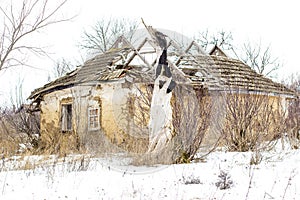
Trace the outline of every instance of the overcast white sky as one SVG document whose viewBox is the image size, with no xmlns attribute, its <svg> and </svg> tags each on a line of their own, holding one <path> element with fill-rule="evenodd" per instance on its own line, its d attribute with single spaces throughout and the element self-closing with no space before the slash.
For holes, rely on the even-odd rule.
<svg viewBox="0 0 300 200">
<path fill-rule="evenodd" d="M 279 78 L 283 77 L 296 72 L 300 73 L 298 58 L 299 57 L 300 33 L 299 21 L 300 17 L 299 4 L 296 0 L 279 1 L 275 0 L 253 0 L 249 1 L 237 0 L 214 0 L 210 1 L 194 0 L 179 1 L 175 0 L 156 0 L 148 1 L 132 0 L 128 1 L 118 0 L 70 0 L 65 6 L 63 12 L 64 16 L 68 17 L 74 15 L 78 15 L 73 21 L 55 25 L 42 32 L 37 38 L 29 38 L 35 41 L 47 45 L 52 61 L 47 58 L 30 59 L 31 62 L 40 69 L 19 68 L 4 72 L 0 72 L 0 106 L 4 102 L 9 102 L 10 90 L 12 92 L 17 79 L 24 79 L 24 97 L 28 96 L 32 90 L 45 84 L 54 64 L 53 61 L 63 57 L 73 62 L 82 60 L 80 56 L 81 54 L 77 46 L 83 31 L 91 26 L 99 19 L 106 17 L 122 17 L 143 18 L 147 24 L 152 25 L 153 27 L 173 30 L 188 36 L 193 36 L 196 32 L 208 29 L 212 31 L 224 29 L 232 32 L 234 37 L 235 43 L 243 43 L 249 41 L 260 41 L 265 45 L 271 45 L 273 55 L 280 58 L 283 63 L 283 68 L 278 71 Z"/>
</svg>

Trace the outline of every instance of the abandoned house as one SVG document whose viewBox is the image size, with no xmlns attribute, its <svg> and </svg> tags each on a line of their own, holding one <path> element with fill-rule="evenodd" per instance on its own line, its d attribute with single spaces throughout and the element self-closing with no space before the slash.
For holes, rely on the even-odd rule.
<svg viewBox="0 0 300 200">
<path fill-rule="evenodd" d="M 107 52 L 95 56 L 73 71 L 33 91 L 29 97 L 32 101 L 35 108 L 41 112 L 41 136 L 49 134 L 77 134 L 81 142 L 89 148 L 97 148 L 102 145 L 103 139 L 121 148 L 133 151 L 147 151 L 148 141 L 149 110 L 155 74 L 154 67 L 156 59 L 155 45 L 150 36 L 143 37 L 138 45 L 133 45 L 121 36 Z M 196 42 L 191 41 L 186 49 L 182 49 L 175 40 L 168 37 L 168 63 L 177 87 L 188 87 L 188 90 L 196 89 L 201 90 L 204 95 L 216 94 L 236 91 L 255 94 L 266 94 L 279 99 L 283 102 L 293 97 L 294 93 L 282 85 L 257 73 L 244 63 L 238 60 L 230 58 L 216 45 L 209 53 L 204 52 Z"/>
</svg>

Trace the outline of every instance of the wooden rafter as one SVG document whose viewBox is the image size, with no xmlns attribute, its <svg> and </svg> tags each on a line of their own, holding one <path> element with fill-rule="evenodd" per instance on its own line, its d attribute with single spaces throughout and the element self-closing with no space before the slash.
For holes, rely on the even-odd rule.
<svg viewBox="0 0 300 200">
<path fill-rule="evenodd" d="M 148 40 L 146 37 L 140 45 L 139 45 L 137 49 L 136 50 L 130 42 L 129 44 L 131 48 L 134 52 L 134 53 L 128 60 L 125 64 L 124 66 L 127 67 L 137 54 L 138 57 L 139 56 L 140 59 L 146 64 L 149 69 L 151 69 L 153 66 L 147 62 L 144 58 L 140 53 L 141 52 L 139 52 L 144 45 L 145 45 Z"/>
</svg>

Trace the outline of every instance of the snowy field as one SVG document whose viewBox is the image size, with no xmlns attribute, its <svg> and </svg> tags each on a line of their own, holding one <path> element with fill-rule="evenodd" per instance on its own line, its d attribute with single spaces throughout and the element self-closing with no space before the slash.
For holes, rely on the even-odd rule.
<svg viewBox="0 0 300 200">
<path fill-rule="evenodd" d="M 218 151 L 211 153 L 201 162 L 189 164 L 151 166 L 142 166 L 138 167 L 125 164 L 117 158 L 104 159 L 83 157 L 82 155 L 70 156 L 66 158 L 58 158 L 54 156 L 43 157 L 39 156 L 21 157 L 16 157 L 8 159 L 2 159 L 0 165 L 0 200 L 28 199 L 32 200 L 51 199 L 172 199 L 255 199 L 300 199 L 300 150 L 291 150 L 285 145 L 284 150 L 278 144 L 276 149 L 266 152 L 262 152 L 258 160 L 262 159 L 258 165 L 250 165 L 250 161 L 254 154 L 250 152 L 243 153 Z"/>
</svg>

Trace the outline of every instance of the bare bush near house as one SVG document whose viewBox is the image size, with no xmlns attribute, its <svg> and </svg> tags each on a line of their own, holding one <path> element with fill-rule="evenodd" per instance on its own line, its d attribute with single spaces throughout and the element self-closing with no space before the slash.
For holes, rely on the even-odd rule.
<svg viewBox="0 0 300 200">
<path fill-rule="evenodd" d="M 193 160 L 202 143 L 204 137 L 208 130 L 210 126 L 212 110 L 212 102 L 209 95 L 207 95 L 205 90 L 199 88 L 197 89 L 193 88 L 193 86 L 184 86 L 180 85 L 175 88 L 173 98 L 171 102 L 173 109 L 173 120 L 174 136 L 172 144 L 173 152 L 173 160 L 177 163 L 187 163 Z"/>
<path fill-rule="evenodd" d="M 0 108 L 0 156 L 3 157 L 9 156 L 13 155 L 18 151 L 19 147 L 20 140 L 12 129 L 11 127 L 5 118 L 5 110 Z"/>
<path fill-rule="evenodd" d="M 14 140 L 18 141 L 18 145 L 22 146 L 23 150 L 33 149 L 38 147 L 39 143 L 40 129 L 40 117 L 39 112 L 31 112 L 32 106 L 24 104 L 23 96 L 22 91 L 22 81 L 20 81 L 15 88 L 14 94 L 11 92 L 11 98 L 12 108 L 7 108 L 3 110 L 1 114 L 2 122 L 2 127 L 5 131 L 5 135 L 10 135 Z"/>
<path fill-rule="evenodd" d="M 130 131 L 135 133 L 134 134 L 138 137 L 148 137 L 149 132 L 148 125 L 150 117 L 150 111 L 153 88 L 152 84 L 149 85 L 144 86 L 146 87 L 133 86 L 138 92 L 138 94 L 131 94 L 128 99 L 127 102 L 128 108 L 124 110 L 129 113 L 127 115 L 133 119 L 128 121 L 134 124 L 128 124 L 132 126 L 129 128 L 133 130 Z"/>
<path fill-rule="evenodd" d="M 288 107 L 288 114 L 286 120 L 287 135 L 289 139 L 292 148 L 296 149 L 300 148 L 300 98 L 299 94 L 300 88 L 300 74 L 291 76 L 290 81 L 288 85 L 288 87 L 298 92 L 298 96 L 294 99 L 290 100 Z"/>
<path fill-rule="evenodd" d="M 40 118 L 39 113 L 33 113 L 28 111 L 26 107 L 26 105 L 22 105 L 19 109 L 15 111 L 11 110 L 12 111 L 7 111 L 4 113 L 4 117 L 6 121 L 14 131 L 17 134 L 22 138 L 22 143 L 26 145 L 27 147 L 31 148 L 36 148 L 38 147 L 40 132 Z"/>
<path fill-rule="evenodd" d="M 232 92 L 231 92 L 225 96 L 224 103 L 225 109 L 226 111 L 223 122 L 220 128 L 220 132 L 224 137 L 225 146 L 231 151 L 239 151 L 243 152 L 251 150 L 252 151 L 269 147 L 272 140 L 279 138 L 284 131 L 284 114 L 281 108 L 280 100 L 265 94 L 255 93 L 243 93 L 238 91 Z"/>
<path fill-rule="evenodd" d="M 288 115 L 286 121 L 287 134 L 292 148 L 296 149 L 300 148 L 300 101 L 299 96 L 297 99 L 293 99 L 290 103 L 288 109 Z"/>
<path fill-rule="evenodd" d="M 2 146 L 2 150 L 7 154 L 12 155 L 16 154 L 20 147 L 25 148 L 24 150 L 29 149 L 37 148 L 39 141 L 39 114 L 35 113 L 35 114 L 27 112 L 25 109 L 20 109 L 16 111 L 6 108 L 8 109 L 1 110 L 0 129 L 1 140 Z"/>
<path fill-rule="evenodd" d="M 165 163 L 163 164 L 178 163 L 188 163 L 195 159 L 196 154 L 201 145 L 205 135 L 209 129 L 213 102 L 211 101 L 211 97 L 207 94 L 205 90 L 199 88 L 195 89 L 193 86 L 181 85 L 177 85 L 174 90 L 171 102 L 173 110 L 173 121 L 172 123 L 174 130 L 171 141 L 167 144 L 163 150 L 158 153 L 151 153 L 139 154 L 137 159 L 134 160 L 134 164 L 138 165 L 142 164 Z M 133 109 L 127 109 L 132 111 L 130 116 L 135 119 L 136 128 L 142 131 L 140 134 L 148 136 L 149 132 L 148 128 L 142 130 L 141 128 L 149 123 L 149 113 L 152 91 L 153 87 L 148 87 L 147 91 L 141 90 L 142 95 L 131 99 L 135 101 L 130 101 Z"/>
</svg>

